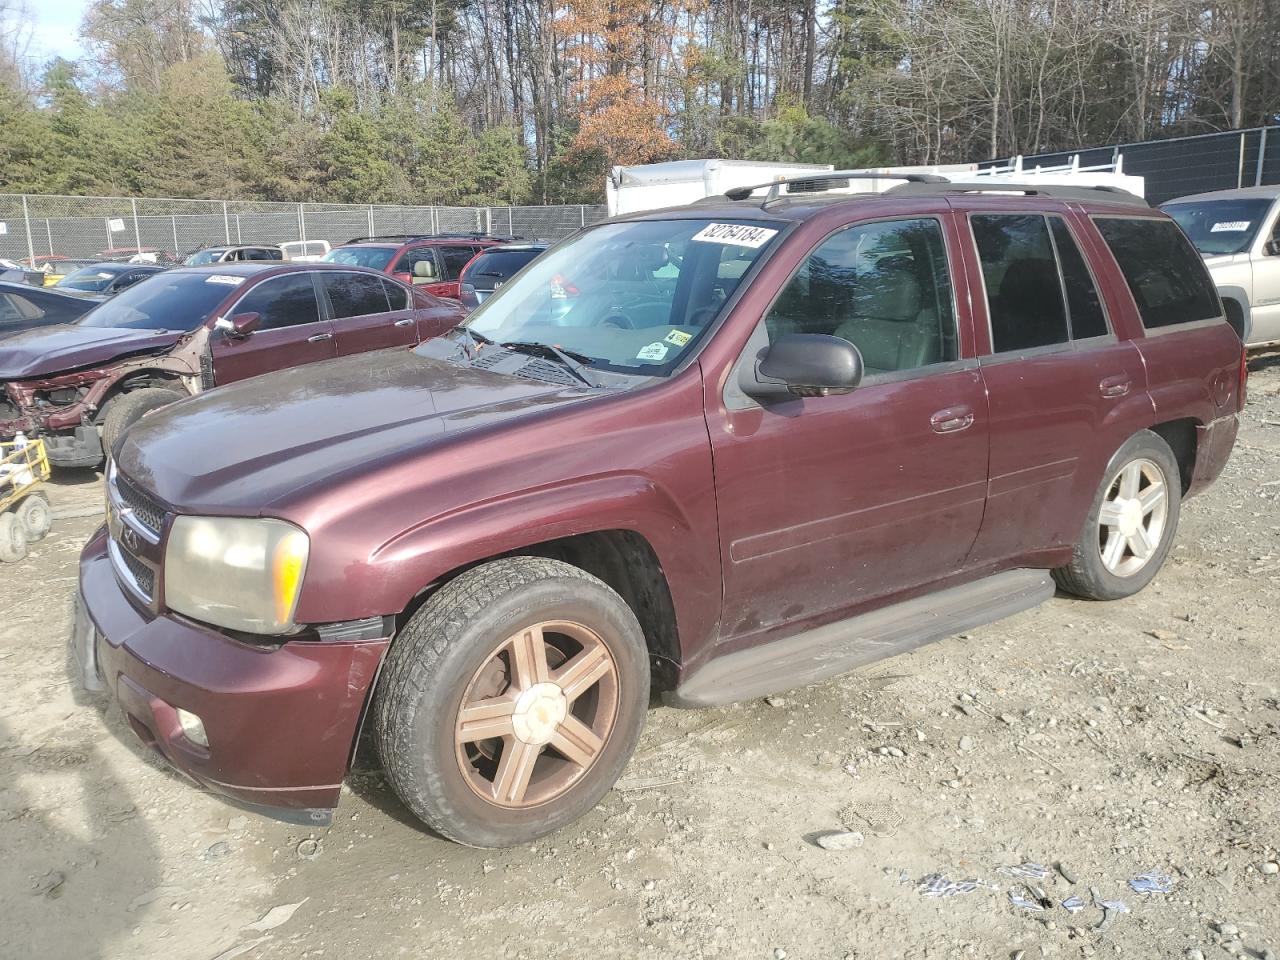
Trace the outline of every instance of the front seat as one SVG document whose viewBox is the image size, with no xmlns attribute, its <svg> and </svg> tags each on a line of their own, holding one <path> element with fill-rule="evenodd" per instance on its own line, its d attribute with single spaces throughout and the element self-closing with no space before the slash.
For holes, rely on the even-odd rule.
<svg viewBox="0 0 1280 960">
<path fill-rule="evenodd" d="M 848 340 L 858 347 L 863 357 L 865 370 L 869 373 L 888 372 L 914 368 L 936 362 L 940 349 L 936 320 L 932 310 L 921 310 L 922 288 L 916 276 L 914 262 L 904 256 L 880 260 L 872 271 L 860 278 L 850 309 L 852 315 L 835 329 L 835 335 Z"/>
</svg>

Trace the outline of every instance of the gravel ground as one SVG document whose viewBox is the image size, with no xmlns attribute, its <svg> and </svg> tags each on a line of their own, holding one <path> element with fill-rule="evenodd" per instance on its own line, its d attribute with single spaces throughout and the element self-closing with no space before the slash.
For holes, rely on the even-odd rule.
<svg viewBox="0 0 1280 960">
<path fill-rule="evenodd" d="M 51 496 L 67 516 L 27 562 L 0 574 L 0 957 L 78 958 L 523 957 L 883 958 L 888 957 L 1270 957 L 1280 949 L 1280 668 L 1274 655 L 1280 600 L 1280 354 L 1256 356 L 1242 435 L 1223 480 L 1184 509 L 1177 549 L 1154 585 L 1132 600 L 1101 605 L 1060 597 L 1038 609 L 818 686 L 731 708 L 694 712 L 654 708 L 639 751 L 615 791 L 582 822 L 533 847 L 495 852 L 456 847 L 417 828 L 368 759 L 351 779 L 331 829 L 315 832 L 246 815 L 195 789 L 145 755 L 117 714 L 74 696 L 64 676 L 76 552 L 97 523 L 98 479 L 87 474 L 58 481 Z M 1135 893 L 1128 881 L 1152 872 L 1166 893 Z M 857 832 L 838 850 L 817 845 L 833 831 Z M 1083 906 L 1074 914 L 1060 904 L 1074 894 Z"/>
</svg>

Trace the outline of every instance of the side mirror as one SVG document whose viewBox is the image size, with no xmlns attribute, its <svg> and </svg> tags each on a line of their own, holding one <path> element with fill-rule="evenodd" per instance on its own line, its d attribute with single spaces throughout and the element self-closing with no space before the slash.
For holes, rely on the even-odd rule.
<svg viewBox="0 0 1280 960">
<path fill-rule="evenodd" d="M 412 272 L 414 284 L 433 282 L 436 278 L 436 270 L 434 261 L 430 260 L 420 260 L 414 263 Z"/>
<path fill-rule="evenodd" d="M 219 318 L 214 325 L 215 329 L 223 332 L 229 336 L 237 338 L 244 338 L 253 333 L 259 327 L 261 319 L 260 313 L 256 312 L 238 313 L 229 318 Z"/>
<path fill-rule="evenodd" d="M 744 368 L 741 385 L 746 394 L 757 399 L 774 399 L 787 396 L 814 397 L 851 392 L 860 382 L 864 369 L 861 354 L 853 344 L 843 338 L 818 334 L 787 334 L 759 353 L 754 365 Z"/>
</svg>

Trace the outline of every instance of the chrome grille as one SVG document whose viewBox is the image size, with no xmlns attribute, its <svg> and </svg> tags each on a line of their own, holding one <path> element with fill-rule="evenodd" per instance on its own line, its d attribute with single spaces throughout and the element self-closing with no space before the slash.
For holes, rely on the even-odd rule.
<svg viewBox="0 0 1280 960">
<path fill-rule="evenodd" d="M 124 549 L 118 549 L 119 560 L 128 571 L 140 590 L 149 601 L 154 596 L 155 572 L 141 560 Z"/>
<path fill-rule="evenodd" d="M 124 477 L 115 473 L 115 487 L 121 503 L 132 511 L 134 517 L 152 533 L 158 537 L 163 527 L 165 512 L 155 501 L 138 489 Z"/>
</svg>

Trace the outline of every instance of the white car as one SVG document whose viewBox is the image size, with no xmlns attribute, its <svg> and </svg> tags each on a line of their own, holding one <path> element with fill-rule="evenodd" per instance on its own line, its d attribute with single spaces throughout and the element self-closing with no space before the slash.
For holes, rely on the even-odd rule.
<svg viewBox="0 0 1280 960">
<path fill-rule="evenodd" d="M 1280 342 L 1280 185 L 1218 191 L 1179 198 L 1162 205 L 1162 209 L 1176 220 L 1202 255 L 1222 298 L 1227 317 L 1248 346 L 1253 347 Z"/>
<path fill-rule="evenodd" d="M 311 262 L 320 261 L 332 248 L 326 240 L 301 240 L 284 242 L 279 245 L 287 260 Z"/>
</svg>

